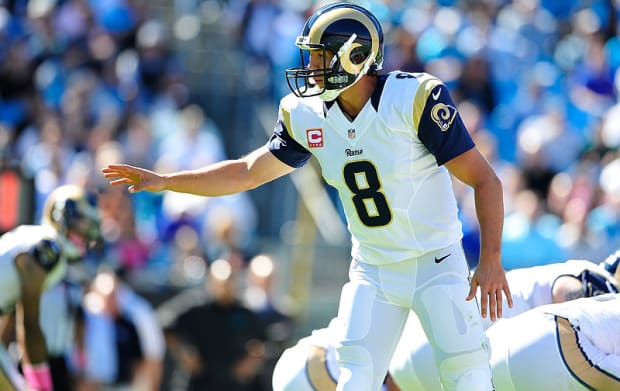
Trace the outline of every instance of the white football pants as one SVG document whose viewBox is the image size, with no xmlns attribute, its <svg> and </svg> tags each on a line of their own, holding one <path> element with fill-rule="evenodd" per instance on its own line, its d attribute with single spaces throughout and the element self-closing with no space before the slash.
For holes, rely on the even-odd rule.
<svg viewBox="0 0 620 391">
<path fill-rule="evenodd" d="M 457 391 L 492 391 L 487 340 L 483 330 L 477 301 L 465 301 L 469 290 L 469 270 L 460 242 L 443 249 L 432 252 L 418 258 L 387 265 L 371 265 L 355 261 L 351 263 L 349 274 L 350 281 L 343 287 L 339 305 L 336 349 L 340 372 L 337 391 L 376 391 L 380 389 L 410 309 L 416 313 L 431 345 L 444 390 Z"/>
</svg>

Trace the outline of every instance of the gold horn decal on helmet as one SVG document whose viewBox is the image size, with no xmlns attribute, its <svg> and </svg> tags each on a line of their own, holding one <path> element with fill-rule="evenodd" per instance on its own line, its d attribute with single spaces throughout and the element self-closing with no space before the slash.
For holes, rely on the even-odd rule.
<svg viewBox="0 0 620 391">
<path fill-rule="evenodd" d="M 328 26 L 335 21 L 343 19 L 351 19 L 360 22 L 368 31 L 372 39 L 371 47 L 371 51 L 376 54 L 379 53 L 379 34 L 376 28 L 368 17 L 359 11 L 351 8 L 340 8 L 331 10 L 320 16 L 311 27 L 309 33 L 308 32 L 309 39 L 307 43 L 320 43 L 323 35 Z"/>
<path fill-rule="evenodd" d="M 354 49 L 363 45 L 356 43 L 352 43 L 348 49 L 343 54 L 340 58 L 341 64 L 345 71 L 351 74 L 359 74 L 364 64 L 365 63 L 358 64 L 354 64 L 351 60 L 351 54 Z"/>
<path fill-rule="evenodd" d="M 431 117 L 434 122 L 438 125 L 442 132 L 446 132 L 450 127 L 452 123 L 456 117 L 457 111 L 455 107 L 441 103 L 436 103 L 431 110 Z"/>
</svg>

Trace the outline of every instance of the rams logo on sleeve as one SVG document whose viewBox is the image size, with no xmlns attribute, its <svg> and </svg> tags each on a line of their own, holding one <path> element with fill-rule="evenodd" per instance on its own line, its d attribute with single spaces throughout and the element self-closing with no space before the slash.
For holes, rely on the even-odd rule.
<svg viewBox="0 0 620 391">
<path fill-rule="evenodd" d="M 442 132 L 446 132 L 450 127 L 456 117 L 457 111 L 455 107 L 442 103 L 437 103 L 432 107 L 431 112 L 431 117 L 433 121 L 437 124 Z"/>
</svg>

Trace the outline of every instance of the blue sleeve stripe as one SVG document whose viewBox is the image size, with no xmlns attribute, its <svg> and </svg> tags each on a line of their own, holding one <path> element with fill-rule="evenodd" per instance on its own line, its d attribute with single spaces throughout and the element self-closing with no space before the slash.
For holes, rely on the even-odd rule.
<svg viewBox="0 0 620 391">
<path fill-rule="evenodd" d="M 283 120 L 278 120 L 274 129 L 274 131 L 267 144 L 267 147 L 274 156 L 284 163 L 292 167 L 297 168 L 304 166 L 311 156 L 311 153 L 294 139 L 291 136 L 286 127 Z"/>
<path fill-rule="evenodd" d="M 417 127 L 418 131 L 418 137 L 422 142 L 435 157 L 438 165 L 442 165 L 459 155 L 473 148 L 475 145 L 460 116 L 451 98 L 447 89 L 444 85 L 437 85 L 432 89 L 431 94 L 427 97 L 425 105 Z"/>
</svg>

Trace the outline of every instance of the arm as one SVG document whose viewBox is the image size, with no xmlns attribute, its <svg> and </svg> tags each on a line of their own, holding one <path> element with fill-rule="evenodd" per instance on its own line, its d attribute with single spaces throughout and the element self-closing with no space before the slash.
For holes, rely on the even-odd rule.
<svg viewBox="0 0 620 391">
<path fill-rule="evenodd" d="M 45 271 L 39 266 L 34 258 L 29 254 L 19 254 L 16 258 L 15 263 L 20 275 L 21 281 L 21 297 L 16 307 L 16 333 L 18 342 L 24 353 L 24 361 L 29 364 L 34 365 L 45 363 L 47 359 L 47 355 L 45 339 L 39 323 L 40 298 L 43 290 L 43 284 L 45 277 Z"/>
<path fill-rule="evenodd" d="M 160 387 L 163 371 L 163 360 L 158 360 L 146 358 L 139 362 L 134 371 L 132 382 L 132 389 L 138 391 L 158 391 Z"/>
<path fill-rule="evenodd" d="M 129 192 L 136 192 L 144 190 L 155 192 L 166 190 L 205 196 L 219 196 L 237 193 L 253 189 L 289 173 L 295 169 L 278 160 L 264 145 L 243 158 L 223 161 L 195 170 L 182 171 L 169 174 L 160 174 L 141 168 L 120 164 L 112 164 L 102 170 L 104 177 L 110 179 L 110 185 L 129 185 Z"/>
<path fill-rule="evenodd" d="M 15 332 L 15 314 L 13 310 L 4 315 L 0 316 L 0 342 L 3 346 L 7 346 L 13 340 Z"/>
<path fill-rule="evenodd" d="M 577 277 L 570 275 L 561 275 L 555 279 L 552 285 L 552 303 L 560 303 L 573 300 L 584 297 L 584 288 L 581 280 Z"/>
<path fill-rule="evenodd" d="M 492 168 L 476 148 L 473 148 L 449 161 L 445 165 L 454 177 L 472 187 L 474 192 L 476 212 L 479 221 L 481 238 L 480 261 L 471 280 L 471 287 L 467 300 L 472 300 L 475 296 L 476 290 L 480 286 L 481 296 L 481 317 L 486 317 L 488 308 L 492 322 L 502 315 L 502 291 L 506 296 L 508 304 L 512 308 L 512 299 L 501 261 L 501 241 L 504 215 L 502 185 Z"/>
<path fill-rule="evenodd" d="M 23 253 L 16 256 L 15 263 L 20 277 L 21 287 L 21 295 L 16 307 L 16 333 L 18 344 L 23 351 L 22 368 L 25 380 L 31 390 L 51 391 L 53 387 L 51 375 L 47 362 L 47 352 L 45 338 L 39 322 L 40 302 L 46 276 L 46 272 L 32 255 L 27 253 Z"/>
<path fill-rule="evenodd" d="M 191 344 L 184 341 L 172 332 L 170 331 L 166 333 L 166 340 L 167 346 L 172 356 L 180 367 L 191 376 L 198 376 L 204 373 L 207 367 L 198 350 Z"/>
</svg>

